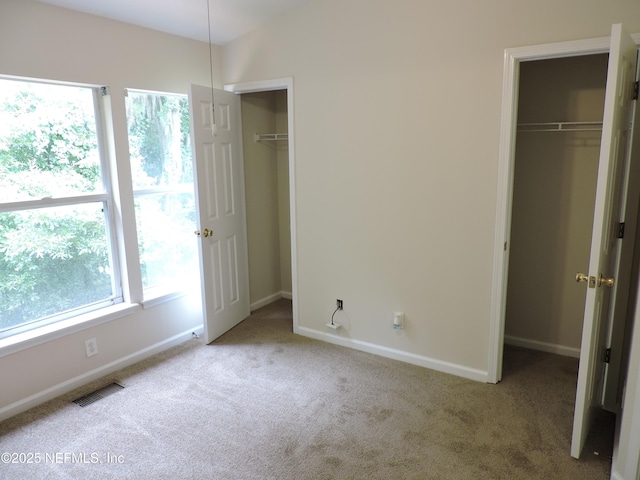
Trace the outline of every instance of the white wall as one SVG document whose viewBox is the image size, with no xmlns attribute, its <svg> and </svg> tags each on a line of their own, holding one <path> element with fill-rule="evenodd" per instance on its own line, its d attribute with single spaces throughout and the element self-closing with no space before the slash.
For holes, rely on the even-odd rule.
<svg viewBox="0 0 640 480">
<path fill-rule="evenodd" d="M 337 297 L 346 302 L 341 337 L 471 369 L 471 376 L 482 376 L 488 367 L 488 341 L 496 197 L 500 112 L 504 48 L 609 35 L 612 22 L 629 19 L 629 31 L 640 31 L 640 4 L 624 0 L 592 2 L 587 9 L 582 1 L 447 2 L 346 0 L 315 1 L 225 46 L 223 68 L 225 84 L 294 76 L 296 164 L 299 319 L 300 326 L 323 334 Z M 399 336 L 391 328 L 392 311 L 406 312 L 406 330 Z"/>
<path fill-rule="evenodd" d="M 640 32 L 640 3 L 627 0 L 568 0 L 457 2 L 410 0 L 317 0 L 215 51 L 215 85 L 293 76 L 295 97 L 296 171 L 297 245 L 299 325 L 322 334 L 338 297 L 345 300 L 341 338 L 403 354 L 410 359 L 430 359 L 481 379 L 488 366 L 489 325 L 503 60 L 504 48 L 610 35 L 610 24 L 625 20 L 630 31 Z M 189 82 L 208 84 L 208 46 L 26 0 L 0 0 L 0 73 L 126 87 L 185 93 Z M 172 302 L 85 333 L 108 339 L 93 363 L 78 353 L 78 336 L 67 337 L 0 360 L 0 407 L 78 375 L 168 338 L 198 322 L 196 311 L 178 317 L 180 302 Z M 398 309 L 407 313 L 406 328 L 399 336 L 391 330 L 391 314 Z M 15 373 L 16 360 L 25 363 L 21 376 Z M 217 61 L 222 53 L 223 76 Z"/>
<path fill-rule="evenodd" d="M 298 299 L 300 332 L 436 367 L 481 379 L 487 376 L 500 119 L 504 52 L 505 48 L 609 36 L 612 24 L 624 21 L 629 32 L 640 32 L 640 3 L 626 0 L 568 0 L 457 2 L 409 0 L 319 0 L 308 4 L 223 47 L 224 83 L 237 83 L 287 77 L 294 77 L 295 166 Z M 332 335 L 325 327 L 338 297 L 344 299 L 345 311 L 340 320 L 346 327 Z M 406 329 L 398 336 L 391 329 L 392 311 L 406 312 Z M 624 465 L 626 452 L 617 458 Z"/>
<path fill-rule="evenodd" d="M 0 74 L 109 86 L 112 92 L 111 99 L 113 109 L 117 112 L 115 130 L 121 135 L 116 150 L 120 169 L 128 170 L 126 130 L 124 119 L 124 88 L 131 88 L 187 94 L 189 83 L 210 84 L 208 56 L 210 51 L 205 44 L 67 10 L 27 0 L 0 0 Z M 202 325 L 202 314 L 198 299 L 199 292 L 145 309 L 140 309 L 129 315 L 0 358 L 0 419 L 43 399 L 82 383 L 152 351 L 188 337 L 190 332 Z M 98 339 L 99 354 L 86 359 L 84 341 L 93 337 Z M 214 47 L 214 83 L 221 88 L 220 48 Z"/>
</svg>

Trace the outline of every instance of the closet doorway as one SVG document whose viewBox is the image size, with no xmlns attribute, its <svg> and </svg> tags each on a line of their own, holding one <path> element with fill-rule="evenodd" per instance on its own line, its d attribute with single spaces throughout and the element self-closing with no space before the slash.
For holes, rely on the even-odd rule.
<svg viewBox="0 0 640 480">
<path fill-rule="evenodd" d="M 576 272 L 589 271 L 590 257 L 608 64 L 608 53 L 529 61 L 520 64 L 517 124 L 516 130 L 508 276 L 505 315 L 503 368 L 508 372 L 514 368 L 537 369 L 539 364 L 556 367 L 558 372 L 547 371 L 549 380 L 577 378 L 584 320 L 587 284 L 575 282 Z M 601 410 L 595 416 L 598 439 L 591 439 L 605 455 L 612 455 L 615 416 Z M 576 358 L 573 362 L 513 349 L 510 345 Z M 523 361 L 531 361 L 532 365 L 522 365 Z M 568 410 L 566 422 L 571 418 Z"/>
<path fill-rule="evenodd" d="M 293 331 L 297 332 L 296 265 L 295 208 L 295 163 L 293 143 L 293 83 L 291 78 L 224 86 L 226 90 L 239 94 L 241 101 L 243 147 L 249 268 L 250 307 L 252 311 L 282 298 L 291 299 L 293 308 Z"/>
<path fill-rule="evenodd" d="M 281 298 L 291 299 L 291 273 L 290 214 L 288 160 L 288 126 L 286 89 L 272 91 L 241 94 L 243 150 L 244 163 L 249 267 L 250 303 L 252 311 Z"/>
<path fill-rule="evenodd" d="M 614 374 L 605 351 L 611 352 L 611 358 L 618 356 L 618 369 L 622 360 L 621 345 L 627 316 L 638 199 L 639 170 L 638 151 L 631 152 L 631 139 L 639 130 L 633 128 L 637 110 L 633 95 L 638 47 L 621 24 L 612 25 L 612 37 L 512 49 L 506 50 L 500 154 L 499 183 L 494 265 L 491 336 L 489 359 L 489 382 L 498 382 L 502 376 L 503 348 L 508 309 L 513 312 L 514 286 L 508 276 L 517 269 L 517 255 L 510 266 L 513 243 L 517 241 L 518 231 L 516 216 L 523 213 L 516 206 L 519 185 L 516 170 L 524 170 L 516 161 L 516 152 L 526 146 L 527 140 L 521 140 L 522 134 L 542 134 L 541 126 L 567 135 L 567 129 L 581 129 L 584 137 L 579 145 L 589 145 L 588 131 L 579 118 L 527 121 L 518 113 L 523 92 L 519 95 L 521 66 L 524 75 L 527 62 L 567 59 L 608 53 L 604 104 L 591 235 L 577 241 L 589 243 L 588 274 L 571 272 L 568 281 L 585 281 L 584 308 L 571 452 L 572 457 L 579 457 L 594 414 L 602 403 L 602 386 L 606 384 L 605 395 L 618 389 L 624 377 L 619 370 Z M 536 293 L 544 292 L 547 282 L 557 291 L 563 280 L 544 271 L 537 279 L 533 273 L 525 280 Z M 526 339 L 506 330 L 507 342 L 529 342 L 529 348 L 547 349 L 565 347 L 547 340 Z M 548 218 L 562 217 L 562 207 L 555 202 L 546 206 Z M 554 266 L 566 260 L 567 254 L 556 256 Z M 541 203 L 545 192 L 541 191 L 533 201 Z M 567 244 L 566 249 L 579 249 L 576 244 Z M 541 111 L 540 105 L 534 105 L 532 112 Z M 561 105 L 574 103 L 555 99 Z M 570 346 L 564 349 L 565 354 L 573 352 Z M 583 191 L 578 201 L 582 203 L 585 196 Z M 538 297 L 539 302 L 549 301 L 543 297 Z M 626 224 L 629 231 L 621 235 Z M 537 265 L 529 264 L 535 273 Z M 588 118 L 587 123 L 600 123 Z M 548 255 L 553 255 L 556 250 L 549 250 Z M 569 93 L 569 101 L 576 96 Z M 521 115 L 527 115 L 525 107 Z M 541 83 L 533 82 L 537 88 Z"/>
<path fill-rule="evenodd" d="M 576 272 L 588 271 L 593 220 L 608 60 L 608 54 L 592 55 L 521 62 L 520 72 L 509 264 L 505 321 L 505 343 L 579 358 L 585 302 L 585 285 L 574 282 Z"/>
</svg>

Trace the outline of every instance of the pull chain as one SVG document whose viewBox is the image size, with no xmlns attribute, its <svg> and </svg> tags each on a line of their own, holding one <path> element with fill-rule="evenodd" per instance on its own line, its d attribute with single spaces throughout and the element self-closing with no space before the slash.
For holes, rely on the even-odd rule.
<svg viewBox="0 0 640 480">
<path fill-rule="evenodd" d="M 212 48 L 211 33 L 211 21 L 210 4 L 210 0 L 207 0 L 207 7 L 208 29 L 209 51 L 210 76 L 211 90 L 211 118 L 212 132 L 213 136 L 217 136 L 217 128 L 215 116 L 213 74 Z"/>
</svg>

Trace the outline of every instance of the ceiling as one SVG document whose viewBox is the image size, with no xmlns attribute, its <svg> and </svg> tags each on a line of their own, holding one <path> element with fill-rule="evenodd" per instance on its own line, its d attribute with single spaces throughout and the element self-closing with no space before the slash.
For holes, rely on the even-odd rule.
<svg viewBox="0 0 640 480">
<path fill-rule="evenodd" d="M 41 2 L 120 21 L 172 34 L 207 42 L 209 41 L 207 11 L 209 6 L 211 21 L 211 42 L 217 44 L 224 44 L 248 32 L 262 23 L 311 0 L 39 0 Z"/>
</svg>

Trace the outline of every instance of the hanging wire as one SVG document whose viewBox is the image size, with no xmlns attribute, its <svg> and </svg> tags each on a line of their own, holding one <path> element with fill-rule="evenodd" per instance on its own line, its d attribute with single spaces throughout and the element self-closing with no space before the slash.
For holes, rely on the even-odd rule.
<svg viewBox="0 0 640 480">
<path fill-rule="evenodd" d="M 207 9 L 208 29 L 209 51 L 210 76 L 211 90 L 211 106 L 212 128 L 212 132 L 215 137 L 216 134 L 216 122 L 215 118 L 214 95 L 213 66 L 212 53 L 211 26 L 211 15 L 210 0 L 207 0 Z"/>
<path fill-rule="evenodd" d="M 331 321 L 330 323 L 331 325 L 335 325 L 334 321 L 334 317 L 338 310 L 339 311 L 341 309 L 339 305 L 333 313 L 331 317 Z"/>
</svg>

